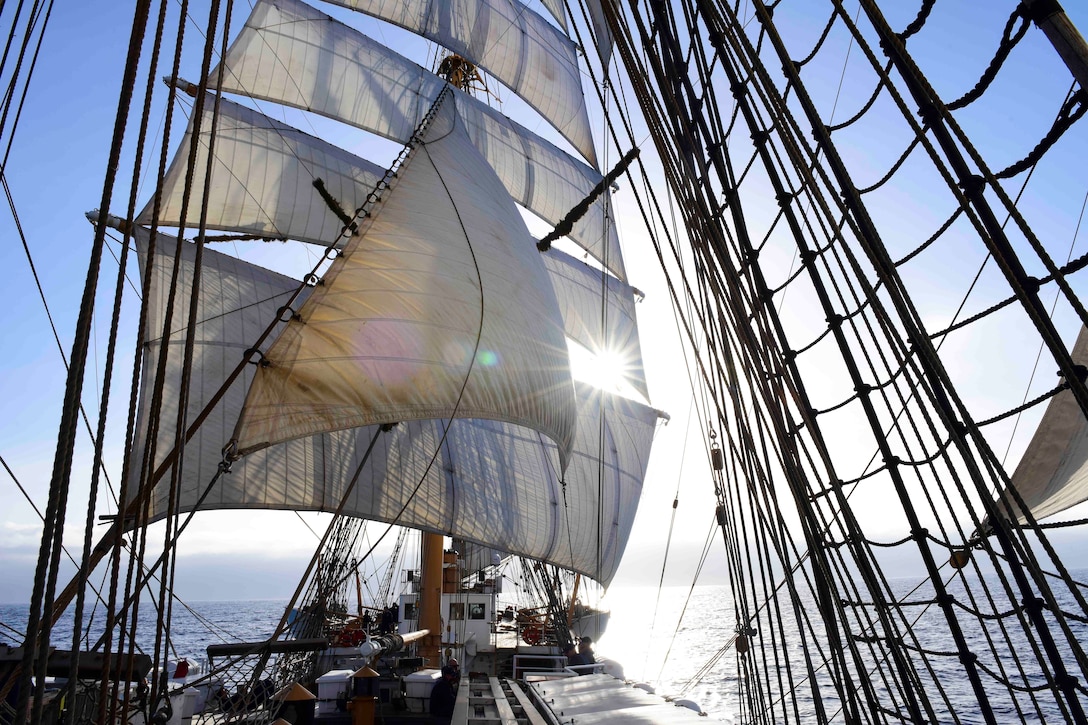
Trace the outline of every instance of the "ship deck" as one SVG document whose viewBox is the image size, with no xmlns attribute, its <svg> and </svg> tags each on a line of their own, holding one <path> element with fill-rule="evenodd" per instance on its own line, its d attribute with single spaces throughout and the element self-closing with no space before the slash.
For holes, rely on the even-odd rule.
<svg viewBox="0 0 1088 725">
<path fill-rule="evenodd" d="M 666 725 L 705 722 L 699 713 L 606 674 L 572 676 L 569 672 L 528 674 L 524 682 L 476 673 L 459 687 L 451 725 L 547 725 L 574 720 L 581 725 L 609 725 L 662 723 Z M 410 725 L 434 721 L 424 708 L 413 707 L 408 711 L 391 711 L 387 708 L 379 708 L 378 720 L 385 725 Z M 352 715 L 350 711 L 318 715 L 316 725 L 352 725 Z"/>
</svg>

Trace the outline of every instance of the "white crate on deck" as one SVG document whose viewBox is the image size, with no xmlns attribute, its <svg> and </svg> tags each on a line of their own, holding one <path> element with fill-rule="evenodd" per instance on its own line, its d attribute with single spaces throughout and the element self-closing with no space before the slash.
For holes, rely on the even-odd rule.
<svg viewBox="0 0 1088 725">
<path fill-rule="evenodd" d="M 347 669 L 331 670 L 317 679 L 318 698 L 317 715 L 332 714 L 336 712 L 336 699 L 346 693 L 350 700 L 351 677 L 354 670 Z"/>
<path fill-rule="evenodd" d="M 415 712 L 426 712 L 433 686 L 442 678 L 441 670 L 435 669 L 424 669 L 403 677 L 406 698 L 409 705 L 409 709 Z"/>
</svg>

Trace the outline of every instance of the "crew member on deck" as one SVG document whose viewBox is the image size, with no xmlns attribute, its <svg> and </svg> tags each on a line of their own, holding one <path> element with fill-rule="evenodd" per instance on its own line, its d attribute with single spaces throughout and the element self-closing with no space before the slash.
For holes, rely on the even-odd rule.
<svg viewBox="0 0 1088 725">
<path fill-rule="evenodd" d="M 454 674 L 454 686 L 456 687 L 459 685 L 461 677 L 461 671 L 459 663 L 457 659 L 452 657 L 447 661 L 447 666 L 453 670 Z"/>
<path fill-rule="evenodd" d="M 591 665 L 596 663 L 595 655 L 592 648 L 592 638 L 586 636 L 581 638 L 578 647 L 579 656 L 581 660 L 580 664 Z M 591 674 L 592 670 L 588 669 L 581 671 L 581 674 Z"/>
<path fill-rule="evenodd" d="M 456 690 L 455 685 L 456 671 L 451 667 L 447 665 L 442 668 L 442 677 L 433 687 L 430 697 L 430 713 L 434 723 L 447 723 L 451 722 L 456 700 Z"/>
</svg>

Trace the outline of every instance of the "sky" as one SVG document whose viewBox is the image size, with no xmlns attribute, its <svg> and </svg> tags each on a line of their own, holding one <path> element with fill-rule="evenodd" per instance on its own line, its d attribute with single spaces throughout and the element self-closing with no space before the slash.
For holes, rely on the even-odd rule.
<svg viewBox="0 0 1088 725">
<path fill-rule="evenodd" d="M 0 456 L 36 505 L 43 510 L 53 456 L 65 368 L 49 325 L 51 319 L 67 355 L 93 231 L 82 215 L 98 205 L 130 17 L 127 4 L 102 1 L 60 4 L 55 8 L 5 174 L 49 310 L 44 309 L 10 210 L 0 215 L 0 268 L 5 269 L 9 311 L 0 320 L 0 344 L 6 353 L 0 365 L 0 396 L 7 414 L 0 421 Z M 714 499 L 706 453 L 705 423 L 692 405 L 687 366 L 664 282 L 646 242 L 631 223 L 635 214 L 630 194 L 621 188 L 615 199 L 632 283 L 647 294 L 638 308 L 652 404 L 671 415 L 671 422 L 659 428 L 635 527 L 615 584 L 691 584 L 708 538 L 713 551 L 699 581 L 708 584 L 727 582 L 720 534 L 713 534 Z M 189 600 L 284 597 L 289 594 L 316 541 L 310 527 L 320 530 L 329 517 L 278 512 L 253 513 L 213 512 L 197 517 L 186 537 L 186 566 L 179 572 L 178 595 Z M 41 525 L 35 512 L 9 476 L 0 483 L 0 603 L 27 600 Z M 86 483 L 75 483 L 65 539 L 76 554 L 86 505 Z M 973 121 L 982 137 L 998 142 L 1021 121 L 1013 114 Z M 957 39 L 959 50 L 988 47 L 1004 15 Z M 97 318 L 91 370 L 100 381 L 108 320 Z M 974 70 L 951 62 L 936 80 L 952 88 L 961 87 Z M 83 397 L 92 421 L 95 417 L 98 384 L 88 380 Z M 86 475 L 89 448 L 85 431 L 81 431 L 76 470 Z M 121 451 L 114 442 L 106 452 L 114 482 L 118 481 Z M 961 269 L 931 270 L 935 299 L 944 287 L 942 275 L 956 276 Z M 1061 190 L 1078 199 L 1086 191 L 1083 173 Z M 1074 537 L 1061 538 L 1070 553 L 1088 549 Z M 120 348 L 124 365 L 129 364 L 131 331 Z M 157 108 L 150 124 L 161 134 L 162 108 Z M 668 570 L 663 573 L 664 543 L 671 540 Z M 117 267 L 107 253 L 105 274 L 112 277 Z M 125 404 L 123 393 L 114 398 L 114 416 Z M 1075 205 L 1067 199 L 1053 200 L 1063 211 Z M 1025 84 L 1033 80 L 1017 75 L 1009 82 Z M 195 66 L 181 75 L 196 78 Z M 948 38 L 923 42 L 948 45 Z M 122 320 L 132 330 L 133 318 Z"/>
</svg>

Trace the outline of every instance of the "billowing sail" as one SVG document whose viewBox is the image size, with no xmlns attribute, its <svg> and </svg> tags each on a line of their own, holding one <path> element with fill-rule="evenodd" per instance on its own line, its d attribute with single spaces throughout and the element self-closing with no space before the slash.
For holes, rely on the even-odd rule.
<svg viewBox="0 0 1088 725">
<path fill-rule="evenodd" d="M 501 566 L 504 558 L 508 556 L 507 552 L 502 552 L 495 549 L 460 538 L 454 538 L 451 543 L 453 548 L 458 554 L 458 561 L 463 572 L 469 573 L 476 572 L 495 566 Z"/>
<path fill-rule="evenodd" d="M 369 162 L 241 106 L 223 100 L 219 125 L 222 135 L 217 141 L 206 216 L 208 228 L 237 232 L 270 233 L 287 238 L 315 242 L 337 239 L 342 225 L 312 185 L 314 178 L 321 178 L 329 192 L 351 211 L 359 207 L 382 173 Z M 560 306 L 566 336 L 595 353 L 610 354 L 623 361 L 626 381 L 645 398 L 647 394 L 634 307 L 634 289 L 624 283 L 554 248 L 542 255 Z M 178 224 L 190 134 L 185 135 L 180 152 L 164 180 L 160 223 L 170 226 Z M 258 182 L 243 186 L 239 175 L 233 172 L 230 163 L 243 158 L 239 167 Z M 207 142 L 198 148 L 197 169 L 206 169 Z M 151 203 L 137 219 L 143 224 L 151 220 Z M 211 122 L 210 96 L 204 113 Z M 458 107 L 466 99 L 458 95 Z"/>
<path fill-rule="evenodd" d="M 236 258 L 205 249 L 201 269 L 199 305 L 194 340 L 188 420 L 193 420 L 269 325 L 277 320 L 277 311 L 289 301 L 300 282 Z M 159 232 L 155 256 L 150 269 L 147 260 L 148 230 L 135 226 L 134 233 L 143 275 L 152 275 L 146 301 L 147 330 L 144 336 L 140 407 L 137 420 L 136 453 L 131 456 L 130 481 L 138 481 L 150 424 L 152 397 L 165 320 L 177 239 Z M 177 341 L 184 341 L 194 280 L 195 244 L 183 242 L 175 305 L 170 328 L 170 342 L 156 442 L 156 458 L 151 469 L 158 468 L 171 452 L 175 435 L 184 351 Z M 197 481 L 210 482 L 234 426 L 256 368 L 248 364 L 200 429 L 198 434 L 185 448 L 186 469 L 192 468 Z M 151 508 L 158 515 L 165 515 L 166 486 L 158 487 Z M 190 509 L 201 493 L 190 492 Z M 278 497 L 283 506 L 309 501 L 289 501 Z M 310 290 L 306 287 L 299 302 L 304 301 Z M 275 333 L 282 331 L 284 323 L 278 322 Z"/>
<path fill-rule="evenodd" d="M 1026 450 L 1012 475 L 1011 482 L 1036 520 L 1059 513 L 1088 499 L 1088 421 L 1070 391 L 1063 391 L 1052 398 Z M 1079 365 L 1088 365 L 1088 328 L 1082 328 L 1071 352 L 1073 361 Z M 1022 509 L 1006 491 L 1003 495 L 1017 513 Z M 1004 503 L 998 501 L 999 511 L 1005 513 Z M 1025 520 L 1021 512 L 1016 518 Z"/>
<path fill-rule="evenodd" d="M 222 88 L 226 91 L 306 109 L 402 143 L 407 143 L 414 129 L 445 84 L 443 80 L 370 38 L 297 0 L 260 0 L 225 57 Z M 474 98 L 456 90 L 458 110 L 471 139 L 501 179 L 513 199 L 550 224 L 556 225 L 573 207 L 584 199 L 601 179 L 600 173 Z M 576 222 L 569 236 L 619 278 L 626 278 L 607 192 Z M 218 68 L 210 73 L 211 79 L 220 76 Z"/>
<path fill-rule="evenodd" d="M 577 63 L 577 51 L 574 43 L 537 13 L 516 0 L 426 0 L 414 2 L 403 0 L 329 0 L 329 1 L 388 21 L 438 43 L 482 68 L 513 90 L 544 117 L 587 159 L 596 166 L 596 158 Z"/>
<path fill-rule="evenodd" d="M 648 398 L 635 312 L 635 291 L 628 285 L 553 248 L 543 258 L 551 276 L 563 314 L 567 335 L 595 353 L 613 356 L 622 362 L 625 379 L 643 396 Z"/>
<path fill-rule="evenodd" d="M 218 119 L 213 130 L 213 97 L 205 102 L 192 186 L 188 228 L 195 228 L 198 216 L 194 211 L 200 202 L 208 160 L 209 140 L 215 133 L 214 156 L 206 215 L 206 228 L 331 245 L 338 242 L 343 225 L 312 185 L 315 179 L 321 179 L 330 195 L 350 213 L 361 206 L 385 173 L 382 168 L 323 141 L 247 108 L 222 99 Z M 159 223 L 165 226 L 179 226 L 195 117 L 191 121 L 175 158 L 162 183 Z M 152 223 L 154 198 L 136 219 L 141 225 Z"/>
<path fill-rule="evenodd" d="M 299 438 L 239 458 L 212 489 L 206 488 L 214 476 L 254 369 L 248 365 L 242 379 L 237 381 L 187 446 L 180 490 L 180 510 L 192 510 L 203 495 L 202 509 L 250 508 L 335 511 L 354 475 L 359 479 L 344 509 L 347 514 L 450 534 L 573 569 L 606 583 L 613 574 L 631 529 L 657 416 L 653 409 L 576 384 L 579 414 L 571 464 L 561 480 L 557 446 L 536 431 L 503 422 L 471 420 L 407 422 L 382 435 L 375 426 Z M 204 250 L 189 418 L 197 414 L 287 298 L 298 282 L 228 256 Z M 175 242 L 161 234 L 154 269 L 148 301 L 149 328 L 161 330 Z M 169 350 L 157 463 L 168 454 L 172 438 L 183 349 L 174 343 Z M 181 289 L 171 328 L 175 342 L 184 336 L 195 246 L 182 245 Z M 144 391 L 152 390 L 159 345 L 156 334 L 145 344 Z M 151 520 L 165 516 L 167 487 L 160 484 L 151 500 Z M 148 396 L 142 398 L 139 441 L 146 437 Z M 597 558 L 597 517 L 605 524 L 601 555 Z M 370 459 L 361 467 L 363 453 L 376 435 L 378 439 Z M 146 248 L 146 232 L 138 230 L 141 251 Z M 597 461 L 603 434 L 603 464 Z"/>
<path fill-rule="evenodd" d="M 375 204 L 294 319 L 265 353 L 268 364 L 260 367 L 247 399 L 236 434 L 240 453 L 304 436 L 381 423 L 461 417 L 500 420 L 541 431 L 557 442 L 565 465 L 573 435 L 575 413 L 565 336 L 555 294 L 539 254 L 512 201 L 465 133 L 450 96 L 445 98 L 424 134 L 379 203 Z"/>
<path fill-rule="evenodd" d="M 607 67 L 610 63 L 614 41 L 604 13 L 601 0 L 585 0 L 586 5 L 596 40 L 598 56 L 603 67 Z"/>
<path fill-rule="evenodd" d="M 564 10 L 564 4 L 563 0 L 540 0 L 542 4 L 556 20 L 564 31 L 568 31 L 568 27 L 566 17 Z"/>
</svg>

